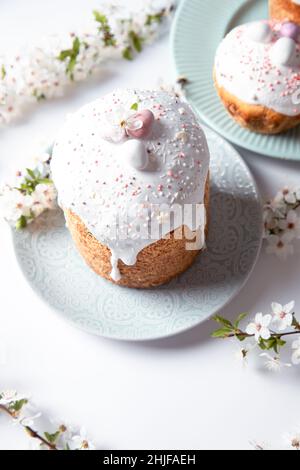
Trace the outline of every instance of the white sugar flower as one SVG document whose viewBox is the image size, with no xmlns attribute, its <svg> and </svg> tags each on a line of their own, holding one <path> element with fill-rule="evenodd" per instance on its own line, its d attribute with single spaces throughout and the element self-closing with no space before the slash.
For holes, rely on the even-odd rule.
<svg viewBox="0 0 300 470">
<path fill-rule="evenodd" d="M 143 122 L 139 119 L 135 119 L 136 111 L 130 107 L 136 102 L 136 97 L 133 97 L 130 103 L 128 101 L 128 105 L 120 106 L 116 106 L 106 117 L 106 121 L 103 125 L 100 131 L 103 138 L 107 140 L 111 141 L 115 143 L 121 142 L 126 136 L 128 130 L 136 131 L 143 127 Z"/>
<path fill-rule="evenodd" d="M 272 304 L 272 310 L 274 315 L 273 317 L 273 321 L 276 325 L 279 331 L 283 331 L 285 330 L 292 325 L 293 321 L 293 315 L 295 304 L 294 300 L 291 302 L 283 306 L 281 304 L 274 302 Z"/>
<path fill-rule="evenodd" d="M 292 343 L 292 348 L 294 351 L 292 357 L 292 361 L 294 365 L 299 365 L 300 363 L 300 338 L 298 339 Z"/>
<path fill-rule="evenodd" d="M 92 442 L 88 440 L 86 430 L 84 427 L 82 427 L 79 434 L 72 437 L 68 444 L 71 450 L 95 450 L 95 446 Z"/>
<path fill-rule="evenodd" d="M 290 236 L 285 233 L 281 236 L 277 235 L 269 235 L 267 238 L 268 244 L 266 251 L 269 254 L 274 254 L 280 258 L 281 259 L 286 260 L 288 256 L 292 255 L 294 252 L 294 248 L 290 243 Z"/>
<path fill-rule="evenodd" d="M 279 372 L 284 368 L 290 368 L 291 366 L 291 364 L 281 362 L 279 357 L 276 356 L 274 357 L 267 353 L 263 353 L 259 356 L 266 358 L 265 365 L 265 366 L 269 371 L 274 372 Z"/>
<path fill-rule="evenodd" d="M 257 313 L 259 314 L 256 314 L 254 322 L 250 323 L 247 327 L 245 332 L 249 335 L 254 335 L 256 340 L 257 341 L 259 341 L 261 337 L 262 339 L 267 340 L 271 337 L 271 334 L 269 328 L 268 328 L 270 324 L 272 319 L 272 315 L 264 315 L 261 313 Z"/>
<path fill-rule="evenodd" d="M 294 210 L 290 210 L 287 215 L 285 219 L 279 221 L 279 228 L 285 231 L 291 241 L 296 238 L 300 238 L 300 219 L 298 216 L 297 212 Z"/>
</svg>

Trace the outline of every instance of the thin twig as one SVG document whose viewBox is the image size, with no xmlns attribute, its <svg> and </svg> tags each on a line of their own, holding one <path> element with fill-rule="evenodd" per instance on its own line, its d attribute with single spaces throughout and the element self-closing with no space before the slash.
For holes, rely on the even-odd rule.
<svg viewBox="0 0 300 470">
<path fill-rule="evenodd" d="M 241 336 L 245 338 L 251 338 L 256 336 L 253 334 L 248 334 L 241 331 L 237 331 L 237 332 L 227 335 L 226 334 L 226 338 L 230 338 L 238 336 Z M 272 333 L 271 338 L 282 338 L 280 337 L 295 335 L 300 334 L 300 331 L 295 331 L 291 332 L 284 333 L 278 334 L 280 333 L 273 334 Z"/>
<path fill-rule="evenodd" d="M 34 430 L 29 426 L 24 425 L 20 420 L 20 424 L 24 429 L 30 436 L 31 437 L 38 440 L 43 444 L 49 448 L 49 450 L 58 450 L 54 443 L 53 444 L 47 441 L 44 437 L 40 435 Z M 4 412 L 5 413 L 13 419 L 17 419 L 15 413 L 8 408 L 3 405 L 0 405 L 0 411 Z"/>
</svg>

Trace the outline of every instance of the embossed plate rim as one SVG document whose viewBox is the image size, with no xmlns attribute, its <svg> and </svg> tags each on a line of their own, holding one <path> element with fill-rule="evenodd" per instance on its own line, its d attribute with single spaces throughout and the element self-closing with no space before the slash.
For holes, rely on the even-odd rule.
<svg viewBox="0 0 300 470">
<path fill-rule="evenodd" d="M 201 324 L 210 318 L 210 317 L 230 303 L 235 296 L 239 294 L 244 287 L 252 272 L 255 266 L 261 249 L 263 229 L 262 218 L 261 212 L 259 218 L 261 230 L 257 237 L 257 249 L 255 255 L 251 260 L 251 268 L 244 274 L 244 278 L 240 281 L 235 280 L 234 286 L 226 301 L 218 304 L 216 308 L 212 308 L 205 316 L 198 318 L 192 323 L 174 328 L 171 330 L 158 332 L 139 337 L 126 334 L 122 330 L 119 334 L 115 331 L 108 333 L 93 329 L 93 327 L 79 324 L 75 319 L 68 316 L 67 312 L 58 307 L 51 305 L 50 306 L 54 311 L 75 327 L 89 333 L 111 339 L 115 339 L 125 341 L 133 341 L 137 342 L 144 341 L 152 341 L 168 337 L 174 336 L 187 331 Z M 256 183 L 249 168 L 236 150 L 232 146 L 216 133 L 209 129 L 204 127 L 206 134 L 217 143 L 224 148 L 224 153 L 231 154 L 232 159 L 238 161 L 242 168 L 245 179 L 249 179 L 253 193 L 252 199 L 258 204 L 260 203 L 260 198 Z M 40 286 L 30 279 L 21 260 L 18 255 L 18 250 L 17 245 L 18 235 L 13 229 L 12 234 L 15 254 L 17 261 L 26 279 L 37 296 L 49 305 L 48 301 L 43 296 Z M 104 281 L 106 286 L 112 286 L 108 281 Z M 226 284 L 230 285 L 230 279 L 226 278 Z M 117 286 L 113 286 L 114 289 L 124 289 Z M 143 291 L 137 291 L 139 295 L 143 295 Z M 147 324 L 150 330 L 153 325 Z M 163 288 L 168 291 L 168 285 Z M 152 291 L 156 291 L 155 287 Z M 87 271 L 90 268 L 86 267 Z"/>
</svg>

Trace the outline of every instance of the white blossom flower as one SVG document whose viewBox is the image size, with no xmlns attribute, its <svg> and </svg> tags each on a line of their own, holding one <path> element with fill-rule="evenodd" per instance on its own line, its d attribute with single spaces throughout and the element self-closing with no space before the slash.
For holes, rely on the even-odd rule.
<svg viewBox="0 0 300 470">
<path fill-rule="evenodd" d="M 33 194 L 34 202 L 41 205 L 43 209 L 53 209 L 56 201 L 57 195 L 56 189 L 55 188 L 53 184 L 38 184 L 35 189 L 35 190 Z"/>
<path fill-rule="evenodd" d="M 286 260 L 288 256 L 292 255 L 294 252 L 294 248 L 290 243 L 290 237 L 288 234 L 284 233 L 283 235 L 269 235 L 267 239 L 268 243 L 267 249 L 266 250 L 268 254 L 274 254 L 280 258 L 281 259 Z"/>
<path fill-rule="evenodd" d="M 25 397 L 20 397 L 15 390 L 5 390 L 0 392 L 0 405 L 8 405 L 12 402 L 23 398 Z"/>
<path fill-rule="evenodd" d="M 279 203 L 282 201 L 284 201 L 289 204 L 294 204 L 297 202 L 296 193 L 291 189 L 287 187 L 286 187 L 279 191 L 274 200 L 275 203 Z"/>
<path fill-rule="evenodd" d="M 1 214 L 10 224 L 15 224 L 21 216 L 30 217 L 33 200 L 31 196 L 22 194 L 21 192 L 7 185 L 0 192 L 0 206 Z"/>
<path fill-rule="evenodd" d="M 286 445 L 286 448 L 290 450 L 295 450 L 300 451 L 300 430 L 298 430 L 296 429 L 294 433 L 288 433 L 283 436 L 284 437 L 284 441 Z"/>
<path fill-rule="evenodd" d="M 289 368 L 291 367 L 291 364 L 281 362 L 279 357 L 277 356 L 274 357 L 267 353 L 263 353 L 259 356 L 266 358 L 265 365 L 265 366 L 269 371 L 274 372 L 280 372 L 284 367 Z"/>
<path fill-rule="evenodd" d="M 39 412 L 35 412 L 35 414 L 32 414 L 32 410 L 31 412 L 30 407 L 28 409 L 28 405 L 25 405 L 22 409 L 22 411 L 18 419 L 23 426 L 29 427 L 33 428 L 35 424 L 35 420 L 36 420 L 42 416 L 43 415 Z"/>
<path fill-rule="evenodd" d="M 86 428 L 82 427 L 79 434 L 72 437 L 70 442 L 69 443 L 70 449 L 73 450 L 95 450 L 95 446 L 92 442 L 88 440 L 87 435 Z"/>
<path fill-rule="evenodd" d="M 275 323 L 279 331 L 283 331 L 285 330 L 292 325 L 293 321 L 293 315 L 295 304 L 294 300 L 291 302 L 283 306 L 281 304 L 274 302 L 272 304 L 272 310 L 274 315 L 273 318 L 273 323 Z"/>
<path fill-rule="evenodd" d="M 300 338 L 297 339 L 297 340 L 292 343 L 292 348 L 294 351 L 292 357 L 292 361 L 294 365 L 299 365 L 300 363 Z"/>
<path fill-rule="evenodd" d="M 254 322 L 250 323 L 247 327 L 245 332 L 249 335 L 254 335 L 256 340 L 257 341 L 259 341 L 261 337 L 262 339 L 267 340 L 271 337 L 271 334 L 269 328 L 268 328 L 270 324 L 272 319 L 272 315 L 264 315 L 261 313 L 257 313 L 259 314 L 256 314 Z"/>
<path fill-rule="evenodd" d="M 237 361 L 244 366 L 247 366 L 249 361 L 249 356 L 250 352 L 258 345 L 256 343 L 252 342 L 246 340 L 237 347 L 234 355 L 236 360 Z"/>
<path fill-rule="evenodd" d="M 278 225 L 278 221 L 277 217 L 276 217 L 273 209 L 268 205 L 264 207 L 263 215 L 263 219 L 265 232 L 264 237 L 267 238 L 272 230 L 274 230 Z"/>
<path fill-rule="evenodd" d="M 287 233 L 290 240 L 291 241 L 296 238 L 300 238 L 300 219 L 298 216 L 297 212 L 294 210 L 290 210 L 287 215 L 285 219 L 281 220 L 279 220 L 278 227 Z"/>
</svg>

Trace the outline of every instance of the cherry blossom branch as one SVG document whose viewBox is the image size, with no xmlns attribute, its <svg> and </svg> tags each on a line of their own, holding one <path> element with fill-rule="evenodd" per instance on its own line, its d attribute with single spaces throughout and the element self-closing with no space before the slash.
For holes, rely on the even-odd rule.
<svg viewBox="0 0 300 470">
<path fill-rule="evenodd" d="M 44 437 L 39 435 L 36 431 L 29 426 L 26 426 L 20 422 L 21 425 L 30 437 L 37 439 L 43 444 L 51 450 L 57 450 L 56 446 L 47 441 Z M 14 419 L 16 419 L 16 413 L 12 411 L 8 410 L 10 409 L 3 405 L 0 405 L 0 411 L 4 412 L 5 413 L 9 416 Z"/>
<path fill-rule="evenodd" d="M 24 425 L 21 421 L 20 424 L 22 426 L 29 436 L 33 438 L 38 440 L 50 450 L 57 450 L 55 444 L 52 444 L 46 440 L 43 436 L 39 435 L 36 431 L 29 426 Z M 0 412 L 4 412 L 5 413 L 10 417 L 15 420 L 18 416 L 15 411 L 12 411 L 7 407 L 3 405 L 0 405 Z"/>
<path fill-rule="evenodd" d="M 52 431 L 41 431 L 37 429 L 36 421 L 41 417 L 41 413 L 36 412 L 36 411 L 30 403 L 28 399 L 18 395 L 15 391 L 5 391 L 0 393 L 0 412 L 3 412 L 15 421 L 22 427 L 29 437 L 38 442 L 38 449 L 52 450 L 92 450 L 95 448 L 92 442 L 87 439 L 84 429 L 81 429 L 79 433 L 72 430 L 71 427 L 64 424 L 53 425 L 53 423 L 49 422 L 49 428 Z"/>
<path fill-rule="evenodd" d="M 113 59 L 119 59 L 131 61 L 143 50 L 144 46 L 153 42 L 171 17 L 176 5 L 176 0 L 165 0 L 156 5 L 154 0 L 143 1 L 139 10 L 131 12 L 115 2 L 107 2 L 101 6 L 101 10 L 94 10 L 88 28 L 83 31 L 73 32 L 60 36 L 52 36 L 47 39 L 44 44 L 34 47 L 26 54 L 21 53 L 13 58 L 0 58 L 0 125 L 8 124 L 31 104 L 36 103 L 64 95 L 66 88 L 70 86 L 75 82 L 82 82 L 99 70 L 103 62 Z"/>
<path fill-rule="evenodd" d="M 213 318 L 221 327 L 213 333 L 211 337 L 224 339 L 235 338 L 242 343 L 248 340 L 255 340 L 255 343 L 250 346 L 243 346 L 240 350 L 239 354 L 244 363 L 251 349 L 255 346 L 265 352 L 260 356 L 267 358 L 266 366 L 272 370 L 280 370 L 283 366 L 290 367 L 292 364 L 282 364 L 280 361 L 279 351 L 288 343 L 283 339 L 297 335 L 300 335 L 300 324 L 295 315 L 294 311 L 295 301 L 283 306 L 280 303 L 272 302 L 272 314 L 263 315 L 262 313 L 256 314 L 254 320 L 247 325 L 245 329 L 240 329 L 240 323 L 249 315 L 243 313 L 233 322 L 221 316 L 217 315 Z M 292 355 L 292 363 L 296 365 L 300 364 L 300 338 L 292 343 L 293 354 Z M 265 351 L 272 351 L 276 354 L 274 358 Z M 277 331 L 270 328 L 273 324 Z"/>
</svg>

